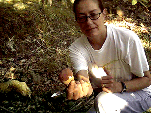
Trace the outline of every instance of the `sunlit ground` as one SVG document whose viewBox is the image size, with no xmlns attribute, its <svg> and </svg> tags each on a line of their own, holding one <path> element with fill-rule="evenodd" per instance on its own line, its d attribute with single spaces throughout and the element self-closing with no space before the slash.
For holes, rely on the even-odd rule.
<svg viewBox="0 0 151 113">
<path fill-rule="evenodd" d="M 107 24 L 113 25 L 119 27 L 124 27 L 133 31 L 139 35 L 140 34 L 144 34 L 144 36 L 145 37 L 141 38 L 142 44 L 144 47 L 144 48 L 151 49 L 151 35 L 149 40 L 149 37 L 147 40 L 145 36 L 146 35 L 150 35 L 149 28 L 150 30 L 151 28 L 150 27 L 146 27 L 142 22 L 139 27 L 137 24 L 136 26 L 136 24 L 131 18 L 121 19 L 115 18 L 117 19 L 106 21 L 106 23 L 104 24 L 109 25 Z"/>
<path fill-rule="evenodd" d="M 19 10 L 22 10 L 29 7 L 25 4 L 23 3 L 17 3 L 13 5 L 14 7 L 15 8 Z"/>
</svg>

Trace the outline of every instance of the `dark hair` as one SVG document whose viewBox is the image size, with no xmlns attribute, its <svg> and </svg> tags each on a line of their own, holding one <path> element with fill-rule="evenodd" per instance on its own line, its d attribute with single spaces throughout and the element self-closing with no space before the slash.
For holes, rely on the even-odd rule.
<svg viewBox="0 0 151 113">
<path fill-rule="evenodd" d="M 81 0 L 75 0 L 73 6 L 73 11 L 75 14 L 76 16 L 76 8 L 80 1 L 83 1 Z M 101 10 L 102 12 L 104 8 L 104 7 L 101 0 L 97 0 L 99 4 L 99 6 Z"/>
</svg>

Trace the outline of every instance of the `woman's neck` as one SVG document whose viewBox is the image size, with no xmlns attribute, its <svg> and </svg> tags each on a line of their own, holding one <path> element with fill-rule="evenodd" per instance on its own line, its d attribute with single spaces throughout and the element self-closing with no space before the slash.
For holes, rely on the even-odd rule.
<svg viewBox="0 0 151 113">
<path fill-rule="evenodd" d="M 93 48 L 94 50 L 98 50 L 101 49 L 106 39 L 107 35 L 107 29 L 105 25 L 105 28 L 101 30 L 100 34 L 96 36 L 94 36 L 90 38 L 88 38 L 89 42 Z"/>
</svg>

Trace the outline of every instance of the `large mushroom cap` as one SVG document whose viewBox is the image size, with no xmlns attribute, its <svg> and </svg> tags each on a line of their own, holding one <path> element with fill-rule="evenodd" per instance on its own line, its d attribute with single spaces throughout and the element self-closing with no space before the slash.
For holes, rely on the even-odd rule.
<svg viewBox="0 0 151 113">
<path fill-rule="evenodd" d="M 67 85 L 73 80 L 74 80 L 74 78 L 72 70 L 68 68 L 64 69 L 63 69 L 60 74 L 59 77 L 61 81 L 62 82 Z"/>
</svg>

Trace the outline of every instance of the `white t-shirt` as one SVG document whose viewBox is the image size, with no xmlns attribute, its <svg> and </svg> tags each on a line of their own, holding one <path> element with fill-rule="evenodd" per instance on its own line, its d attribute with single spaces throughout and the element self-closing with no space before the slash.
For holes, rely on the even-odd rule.
<svg viewBox="0 0 151 113">
<path fill-rule="evenodd" d="M 124 81 L 131 80 L 132 78 L 132 73 L 139 77 L 143 77 L 144 75 L 143 71 L 147 71 L 149 70 L 149 66 L 146 58 L 145 53 L 140 40 L 139 38 L 134 32 L 124 28 L 119 27 L 115 27 L 108 25 L 107 26 L 107 36 L 105 41 L 101 49 L 99 50 L 94 50 L 90 44 L 86 36 L 84 35 L 79 38 L 69 47 L 71 60 L 73 63 L 75 71 L 77 72 L 81 70 L 87 70 L 91 71 L 91 68 L 93 64 L 95 64 L 99 66 L 104 66 L 109 70 L 116 81 Z"/>
</svg>

